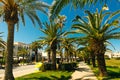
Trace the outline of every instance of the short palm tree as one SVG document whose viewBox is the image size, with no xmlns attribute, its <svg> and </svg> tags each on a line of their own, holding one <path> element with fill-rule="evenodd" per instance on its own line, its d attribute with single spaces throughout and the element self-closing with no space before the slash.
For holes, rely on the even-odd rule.
<svg viewBox="0 0 120 80">
<path fill-rule="evenodd" d="M 79 39 L 79 37 L 74 40 L 76 40 L 76 44 L 79 46 L 83 46 L 77 49 L 79 51 L 77 52 L 84 50 L 88 53 L 89 51 L 89 56 L 91 60 L 92 58 L 92 63 L 93 67 L 96 67 L 95 60 L 95 56 L 94 51 L 92 51 L 90 46 L 88 46 L 88 38 L 82 38 L 80 37 Z"/>
<path fill-rule="evenodd" d="M 7 47 L 6 48 L 7 45 L 5 41 L 4 42 L 1 35 L 0 38 L 0 46 L 1 50 L 0 51 L 2 51 L 2 59 L 1 66 L 4 60 L 5 54 Z M 3 32 L 0 32 L 0 36 L 2 33 Z"/>
<path fill-rule="evenodd" d="M 53 4 L 50 9 L 50 15 L 51 13 L 50 18 L 53 19 L 57 16 L 58 16 L 59 12 L 63 9 L 62 8 L 69 4 L 71 4 L 75 9 L 78 8 L 82 8 L 87 4 L 91 5 L 93 3 L 97 3 L 97 1 L 105 2 L 104 1 L 106 0 L 54 0 L 53 3 Z"/>
<path fill-rule="evenodd" d="M 5 76 L 4 80 L 14 80 L 13 74 L 12 71 L 13 55 L 13 51 L 14 35 L 14 27 L 17 22 L 18 24 L 19 18 L 20 16 L 24 25 L 25 25 L 25 23 L 24 14 L 28 15 L 28 16 L 31 20 L 33 23 L 34 25 L 36 20 L 40 26 L 41 24 L 39 17 L 38 17 L 36 12 L 37 10 L 42 12 L 46 13 L 45 10 L 46 6 L 47 7 L 49 6 L 45 4 L 45 3 L 37 1 L 38 0 L 0 0 L 0 16 L 3 16 L 4 17 L 4 21 L 7 23 L 8 27 L 8 32 L 7 45 L 7 49 L 8 53 L 6 54 L 6 58 L 5 62 L 6 60 Z"/>
<path fill-rule="evenodd" d="M 35 50 L 35 61 L 38 62 L 38 49 L 42 48 L 39 42 L 38 41 L 34 41 L 33 43 L 32 41 L 31 47 L 34 52 Z"/>
<path fill-rule="evenodd" d="M 25 57 L 26 56 L 28 55 L 28 50 L 26 48 L 22 47 L 18 50 L 18 55 L 21 56 L 22 56 L 22 59 L 24 63 Z"/>
<path fill-rule="evenodd" d="M 73 28 L 77 29 L 76 32 L 82 34 L 84 34 L 84 38 L 86 38 L 88 43 L 88 45 L 90 49 L 90 50 L 94 51 L 94 52 L 97 57 L 98 67 L 100 72 L 100 76 L 107 76 L 107 72 L 106 67 L 104 56 L 106 50 L 106 46 L 105 43 L 109 41 L 107 40 L 114 39 L 120 39 L 120 34 L 119 19 L 115 18 L 113 18 L 114 16 L 119 17 L 115 15 L 120 14 L 120 11 L 119 10 L 115 12 L 111 13 L 107 12 L 102 8 L 102 9 L 99 14 L 98 10 L 97 9 L 95 13 L 91 13 L 90 11 L 85 11 L 85 14 L 86 12 L 88 16 L 86 16 L 83 18 L 79 17 L 81 16 L 76 16 L 76 19 L 73 21 L 75 22 L 72 27 Z"/>
<path fill-rule="evenodd" d="M 51 62 L 51 50 L 48 45 L 45 51 L 47 52 L 48 60 L 48 62 Z"/>
<path fill-rule="evenodd" d="M 3 41 L 2 36 L 0 36 L 0 42 L 0 47 L 4 47 L 2 48 L 7 49 L 6 47 L 7 45 L 5 41 Z M 0 32 L 0 35 L 3 33 L 1 32 Z"/>
<path fill-rule="evenodd" d="M 72 61 L 73 57 L 73 53 L 75 52 L 75 46 L 73 44 L 73 39 L 71 38 L 65 38 L 61 39 L 61 48 L 64 49 L 65 53 L 65 57 L 67 61 L 67 62 Z"/>
</svg>

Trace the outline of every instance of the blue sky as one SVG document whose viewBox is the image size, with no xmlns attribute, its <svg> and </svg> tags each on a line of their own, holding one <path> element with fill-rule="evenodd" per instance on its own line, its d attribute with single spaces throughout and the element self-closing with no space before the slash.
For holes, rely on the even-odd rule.
<svg viewBox="0 0 120 80">
<path fill-rule="evenodd" d="M 34 26 L 28 18 L 27 16 L 26 18 L 26 26 L 22 26 L 24 25 L 20 24 L 19 30 L 17 33 L 15 30 L 15 36 L 14 40 L 15 42 L 19 42 L 30 43 L 36 40 L 38 40 L 39 37 L 44 35 L 44 34 L 40 32 L 38 24 L 35 28 Z M 96 5 L 88 6 L 84 6 L 86 7 L 81 10 L 80 8 L 76 10 L 72 9 L 70 9 L 70 5 L 69 5 L 62 9 L 61 13 L 59 14 L 64 15 L 68 16 L 67 17 L 67 20 L 65 24 L 65 30 L 69 30 L 72 23 L 72 21 L 76 15 L 80 15 L 82 16 L 86 15 L 82 12 L 85 10 L 89 10 L 93 12 L 97 9 L 96 8 L 100 9 L 103 4 L 97 3 Z M 120 10 L 120 0 L 107 0 L 107 2 L 106 2 L 109 8 L 109 11 L 112 12 L 117 11 L 115 10 Z M 7 39 L 7 26 L 5 22 L 2 22 L 2 20 L 0 20 L 0 32 L 4 32 L 2 35 L 4 40 L 6 41 Z M 115 46 L 116 50 L 116 51 L 120 51 L 120 46 L 119 48 L 120 42 L 120 40 L 111 40 L 112 44 Z M 47 21 L 47 16 L 46 16 L 43 14 L 39 13 L 39 15 L 40 19 L 44 22 Z M 52 4 L 50 3 L 54 0 L 41 0 L 47 2 L 48 4 Z M 114 48 L 109 47 L 112 49 Z"/>
</svg>

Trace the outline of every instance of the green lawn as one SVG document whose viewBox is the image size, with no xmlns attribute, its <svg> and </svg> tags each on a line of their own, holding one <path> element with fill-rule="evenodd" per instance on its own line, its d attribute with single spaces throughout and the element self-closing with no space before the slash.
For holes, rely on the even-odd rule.
<svg viewBox="0 0 120 80">
<path fill-rule="evenodd" d="M 74 72 L 62 71 L 46 71 L 44 72 L 40 72 L 27 75 L 20 77 L 19 77 L 14 80 L 69 80 L 71 78 L 71 74 Z"/>
<path fill-rule="evenodd" d="M 109 76 L 107 78 L 101 79 L 104 80 L 120 80 L 120 60 L 112 59 L 108 60 L 106 60 L 107 69 L 108 73 Z M 98 77 L 98 68 L 96 67 L 97 68 L 92 68 L 99 80 L 100 77 Z"/>
</svg>

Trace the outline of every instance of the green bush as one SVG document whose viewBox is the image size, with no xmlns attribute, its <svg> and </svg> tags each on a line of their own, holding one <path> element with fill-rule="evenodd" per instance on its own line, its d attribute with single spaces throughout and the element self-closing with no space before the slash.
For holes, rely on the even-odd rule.
<svg viewBox="0 0 120 80">
<path fill-rule="evenodd" d="M 120 60 L 120 57 L 118 57 L 114 59 L 119 60 Z"/>
<path fill-rule="evenodd" d="M 0 64 L 5 64 L 5 59 L 0 59 Z"/>
<path fill-rule="evenodd" d="M 65 63 L 59 64 L 59 70 L 66 70 L 70 71 L 75 69 L 77 67 L 77 63 L 75 62 L 71 62 L 73 63 Z"/>
<path fill-rule="evenodd" d="M 52 63 L 44 63 L 44 69 L 47 70 L 52 70 Z"/>
<path fill-rule="evenodd" d="M 109 56 L 107 55 L 104 56 L 106 60 L 110 60 Z"/>
</svg>

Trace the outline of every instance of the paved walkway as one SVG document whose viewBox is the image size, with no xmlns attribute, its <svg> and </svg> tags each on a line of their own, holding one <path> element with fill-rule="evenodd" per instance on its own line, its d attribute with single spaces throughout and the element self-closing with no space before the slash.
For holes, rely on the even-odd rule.
<svg viewBox="0 0 120 80">
<path fill-rule="evenodd" d="M 69 80 L 99 80 L 97 78 L 92 71 L 89 66 L 84 63 L 85 62 L 80 62 L 79 65 L 78 69 L 76 70 L 75 71 L 72 75 L 72 79 Z"/>
<path fill-rule="evenodd" d="M 75 71 L 71 76 L 72 76 L 72 79 L 69 80 L 97 80 L 96 76 L 94 74 L 88 65 L 87 66 L 84 62 L 80 62 L 79 65 L 78 69 L 76 70 Z M 13 71 L 14 77 L 19 77 L 27 74 L 34 73 L 36 69 L 35 68 L 34 66 L 36 65 L 25 65 L 27 66 L 22 66 L 14 68 Z M 2 69 L 0 69 L 0 80 L 3 80 L 4 72 L 4 70 Z"/>
</svg>

